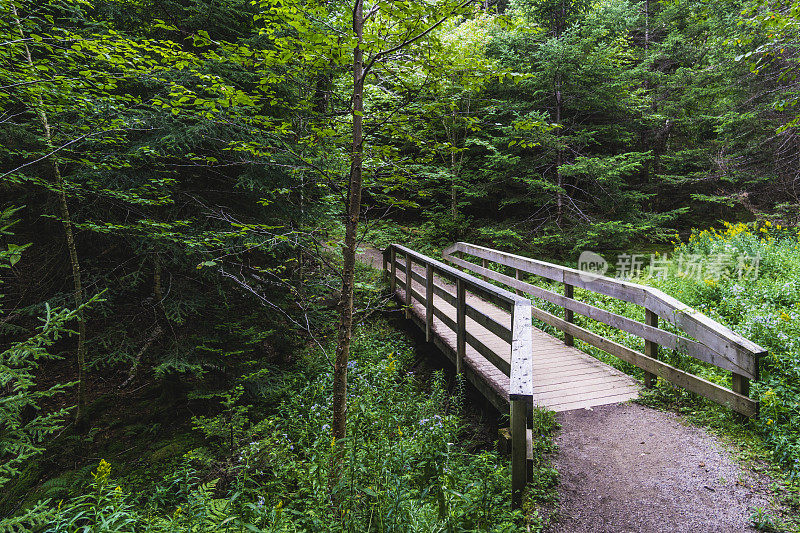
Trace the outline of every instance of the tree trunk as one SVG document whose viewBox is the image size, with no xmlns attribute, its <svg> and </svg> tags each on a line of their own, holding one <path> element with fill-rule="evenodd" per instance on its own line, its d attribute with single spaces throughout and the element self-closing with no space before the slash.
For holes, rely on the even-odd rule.
<svg viewBox="0 0 800 533">
<path fill-rule="evenodd" d="M 562 191 L 563 183 L 563 177 L 559 168 L 563 163 L 563 152 L 561 144 L 562 129 L 561 127 L 562 105 L 562 76 L 560 71 L 557 71 L 555 79 L 555 88 L 554 92 L 556 107 L 556 123 L 558 127 L 556 130 L 557 152 L 556 157 L 556 183 L 558 188 L 556 201 L 557 205 L 556 222 L 559 227 L 562 223 L 564 199 L 564 195 Z M 562 36 L 564 23 L 566 19 L 566 7 L 562 1 L 557 17 L 556 24 L 556 36 L 559 40 Z"/>
<path fill-rule="evenodd" d="M 84 302 L 80 264 L 77 251 L 71 217 L 67 201 L 63 178 L 59 165 L 52 138 L 52 133 L 47 115 L 44 109 L 44 103 L 41 97 L 37 97 L 38 105 L 35 111 L 43 128 L 46 146 L 51 155 L 49 157 L 57 189 L 57 197 L 60 216 L 64 230 L 70 261 L 73 284 L 73 296 L 74 304 L 78 312 L 78 328 L 77 351 L 76 357 L 78 369 L 78 391 L 76 417 L 76 424 L 79 429 L 83 428 L 85 424 L 86 391 L 85 386 L 85 344 L 86 330 L 83 310 L 81 308 Z M 34 64 L 18 14 L 16 3 L 12 0 L 11 5 L 16 26 L 23 43 L 26 62 L 34 70 Z"/>
<path fill-rule="evenodd" d="M 557 209 L 556 220 L 558 227 L 562 224 L 564 196 L 562 191 L 563 183 L 563 177 L 560 168 L 563 162 L 563 151 L 561 145 L 561 124 L 562 104 L 561 81 L 561 75 L 559 72 L 556 76 L 555 90 L 556 110 L 556 123 L 559 127 L 556 130 L 556 140 L 558 144 L 556 158 L 556 181 L 558 188 L 556 202 L 557 200 Z"/>
<path fill-rule="evenodd" d="M 363 38 L 363 0 L 356 0 L 353 16 L 353 29 L 358 41 L 353 53 L 354 58 L 353 73 L 353 109 L 352 114 L 353 126 L 351 164 L 348 186 L 343 257 L 342 289 L 339 305 L 338 335 L 333 374 L 333 401 L 332 428 L 333 438 L 338 441 L 346 436 L 347 407 L 346 402 L 347 380 L 347 365 L 349 358 L 353 319 L 353 298 L 355 271 L 356 241 L 361 202 L 362 182 L 363 126 L 363 89 L 364 85 L 363 72 L 364 66 L 361 45 Z M 337 449 L 334 454 L 331 472 L 331 481 L 338 479 L 338 466 L 342 459 L 342 449 Z"/>
</svg>

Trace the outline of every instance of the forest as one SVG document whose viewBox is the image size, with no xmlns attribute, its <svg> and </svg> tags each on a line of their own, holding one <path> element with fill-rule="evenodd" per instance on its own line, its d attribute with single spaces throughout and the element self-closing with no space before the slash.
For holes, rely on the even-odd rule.
<svg viewBox="0 0 800 533">
<path fill-rule="evenodd" d="M 800 2 L 777 0 L 0 0 L 0 531 L 381 531 L 543 531 L 557 514 L 559 471 L 551 462 L 557 425 L 553 412 L 535 411 L 534 475 L 521 509 L 511 509 L 508 460 L 496 451 L 496 423 L 452 369 L 426 361 L 424 343 L 408 332 L 379 272 L 363 257 L 396 242 L 436 257 L 450 244 L 462 240 L 572 267 L 586 249 L 612 259 L 619 254 L 747 254 L 760 260 L 757 280 L 653 278 L 645 267 L 634 281 L 657 286 L 769 350 L 750 395 L 761 402 L 760 416 L 744 421 L 712 402 L 660 382 L 644 401 L 725 436 L 761 459 L 785 490 L 774 517 L 754 510 L 753 525 L 765 531 L 800 530 L 800 79 Z M 725 383 L 731 375 L 676 359 L 711 382 Z M 629 364 L 618 367 L 640 380 L 644 374 Z"/>
</svg>

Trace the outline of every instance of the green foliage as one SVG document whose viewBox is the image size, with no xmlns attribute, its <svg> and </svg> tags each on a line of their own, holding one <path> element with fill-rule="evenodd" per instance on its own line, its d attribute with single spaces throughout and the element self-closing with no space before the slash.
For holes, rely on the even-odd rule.
<svg viewBox="0 0 800 533">
<path fill-rule="evenodd" d="M 186 453 L 179 469 L 165 475 L 163 483 L 137 496 L 113 481 L 110 463 L 101 460 L 92 483 L 81 495 L 37 510 L 47 518 L 49 532 L 146 530 L 161 531 L 524 531 L 522 515 L 510 511 L 510 476 L 507 463 L 492 452 L 476 451 L 465 441 L 460 414 L 463 398 L 449 395 L 441 374 L 423 387 L 410 369 L 415 356 L 407 340 L 381 322 L 365 325 L 355 334 L 350 372 L 349 425 L 341 481 L 334 487 L 334 507 L 327 486 L 331 455 L 330 411 L 331 377 L 316 350 L 306 352 L 294 373 L 284 375 L 291 382 L 283 399 L 270 417 L 245 406 L 242 387 L 223 395 L 219 415 L 195 419 L 195 425 L 207 437 L 206 446 Z M 537 482 L 528 497 L 529 505 L 554 499 L 555 474 L 543 457 L 537 465 Z M 552 413 L 536 414 L 537 450 L 543 454 L 552 451 L 550 436 L 554 426 Z M 530 525 L 534 531 L 543 527 L 537 514 Z M 210 470 L 214 477 L 209 483 L 203 474 Z"/>
<path fill-rule="evenodd" d="M 44 404 L 61 394 L 74 383 L 69 383 L 37 386 L 37 372 L 43 363 L 59 358 L 50 351 L 54 344 L 70 332 L 69 327 L 76 319 L 78 310 L 52 309 L 47 304 L 45 314 L 34 334 L 22 340 L 14 342 L 0 352 L 0 432 L 0 489 L 21 472 L 21 468 L 43 452 L 45 441 L 64 426 L 70 408 L 45 408 Z M 5 250 L 0 248 L 0 268 L 9 268 L 19 261 L 21 253 L 27 246 L 8 243 Z M 15 222 L 12 218 L 17 209 L 6 209 L 0 213 L 0 236 L 9 237 L 13 235 L 10 229 Z"/>
</svg>

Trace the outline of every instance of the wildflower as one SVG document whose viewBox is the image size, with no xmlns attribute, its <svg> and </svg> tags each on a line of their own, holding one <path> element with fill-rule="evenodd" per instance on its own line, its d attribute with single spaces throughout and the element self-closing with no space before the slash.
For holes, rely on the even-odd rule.
<svg viewBox="0 0 800 533">
<path fill-rule="evenodd" d="M 110 476 L 111 470 L 111 466 L 108 462 L 103 459 L 101 459 L 96 472 L 92 474 L 97 483 L 102 484 L 106 483 Z"/>
</svg>

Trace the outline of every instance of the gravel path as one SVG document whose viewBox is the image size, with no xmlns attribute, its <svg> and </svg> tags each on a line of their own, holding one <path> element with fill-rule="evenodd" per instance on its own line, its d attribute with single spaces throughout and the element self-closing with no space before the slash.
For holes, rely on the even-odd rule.
<svg viewBox="0 0 800 533">
<path fill-rule="evenodd" d="M 591 533 L 710 532 L 716 533 L 754 531 L 748 524 L 753 507 L 768 508 L 769 480 L 749 472 L 736 463 L 715 437 L 700 428 L 683 425 L 675 414 L 655 410 L 636 404 L 618 404 L 561 413 L 557 417 L 561 427 L 557 440 L 560 448 L 553 461 L 561 476 L 559 515 L 549 529 L 550 533 L 583 532 Z"/>
</svg>

